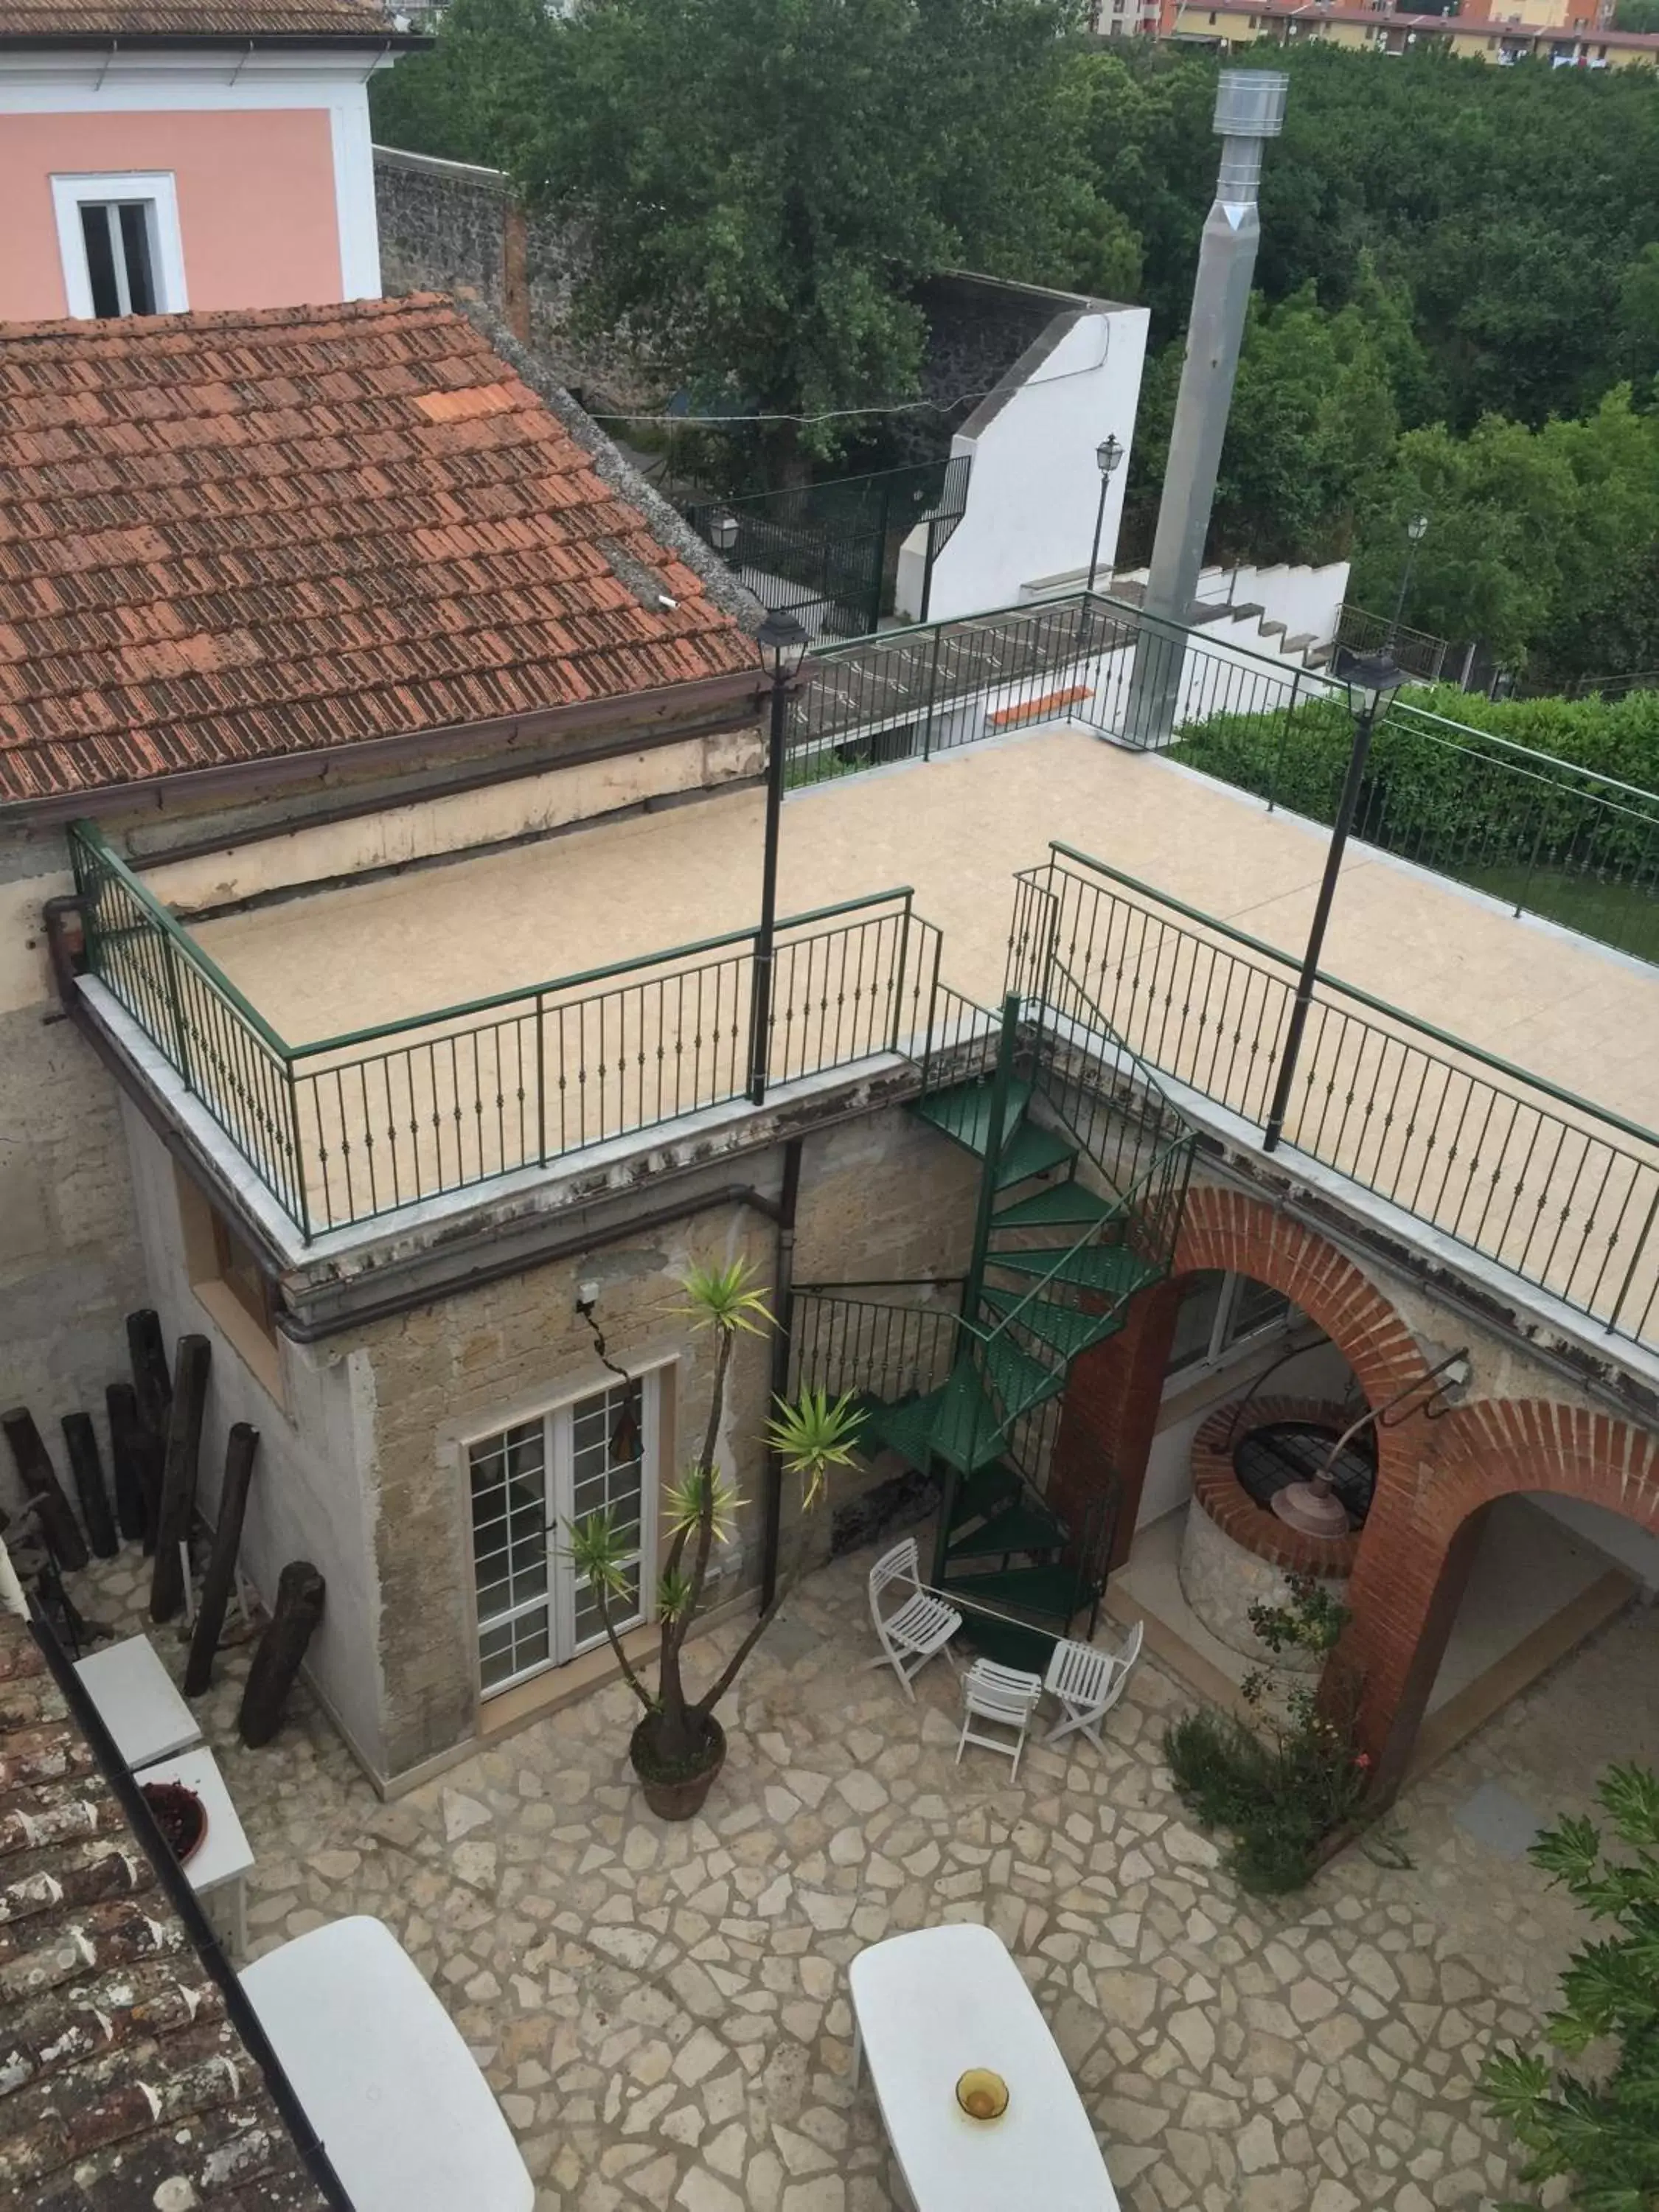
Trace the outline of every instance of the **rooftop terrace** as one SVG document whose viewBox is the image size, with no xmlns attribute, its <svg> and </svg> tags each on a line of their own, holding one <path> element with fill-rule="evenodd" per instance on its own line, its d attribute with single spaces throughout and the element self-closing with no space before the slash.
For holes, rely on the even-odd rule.
<svg viewBox="0 0 1659 2212">
<path fill-rule="evenodd" d="M 295 1089 L 299 1164 L 286 1163 L 314 1232 L 743 1096 L 752 928 L 759 902 L 763 799 L 750 790 L 198 923 L 193 936 L 262 1018 L 264 1064 L 239 1040 L 234 1085 L 264 1129 L 285 1082 Z M 1261 1128 L 1328 843 L 1324 829 L 1176 763 L 1051 719 L 1051 685 L 1012 718 L 1034 725 L 860 774 L 837 773 L 791 793 L 783 815 L 781 910 L 806 916 L 782 935 L 770 1072 L 775 1085 L 923 1046 L 939 1017 L 933 978 L 988 1009 L 1010 986 L 1038 996 L 1031 946 L 1050 914 L 1066 980 L 1130 1047 L 1245 1133 Z M 1658 971 L 1642 962 L 1364 843 L 1346 854 L 1285 1142 L 1627 1337 L 1659 1339 Z M 223 1002 L 186 1024 L 222 1073 Z M 883 728 L 897 714 L 890 668 L 879 698 Z M 128 1004 L 161 999 L 144 969 Z"/>
</svg>

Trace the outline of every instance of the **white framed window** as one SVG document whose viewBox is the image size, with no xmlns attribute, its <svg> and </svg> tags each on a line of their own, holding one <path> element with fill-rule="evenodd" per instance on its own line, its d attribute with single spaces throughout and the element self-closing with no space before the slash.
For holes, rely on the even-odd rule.
<svg viewBox="0 0 1659 2212">
<path fill-rule="evenodd" d="M 589 1513 L 607 1510 L 630 1547 L 631 1606 L 612 1601 L 612 1626 L 622 1631 L 647 1619 L 653 1598 L 662 1432 L 662 1394 L 670 1385 L 672 1365 L 557 1403 L 528 1419 L 470 1440 L 464 1448 L 469 1482 L 480 1689 L 487 1698 L 602 1644 L 605 1637 L 597 1601 L 586 1580 L 577 1577 L 568 1554 L 568 1530 Z"/>
<path fill-rule="evenodd" d="M 126 173 L 52 176 L 52 185 L 69 314 L 84 319 L 185 312 L 188 305 L 174 179 L 170 173 Z"/>
<path fill-rule="evenodd" d="M 1184 1387 L 1202 1370 L 1221 1366 L 1250 1344 L 1285 1332 L 1299 1316 L 1289 1298 L 1268 1285 L 1231 1270 L 1196 1271 L 1185 1285 L 1178 1310 L 1166 1375 L 1170 1384 Z"/>
</svg>

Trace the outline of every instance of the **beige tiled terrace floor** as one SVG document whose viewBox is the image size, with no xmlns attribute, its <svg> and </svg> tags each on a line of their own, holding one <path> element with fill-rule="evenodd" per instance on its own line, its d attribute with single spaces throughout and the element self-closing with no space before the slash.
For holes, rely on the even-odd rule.
<svg viewBox="0 0 1659 2212">
<path fill-rule="evenodd" d="M 1149 1661 L 1110 1719 L 1104 1756 L 1029 1751 L 1018 1781 L 988 1753 L 954 1764 L 957 1685 L 941 1662 L 925 1671 L 910 1706 L 890 1675 L 860 1672 L 869 1648 L 858 1558 L 812 1577 L 793 1600 L 726 1711 L 732 1753 L 703 1818 L 670 1828 L 647 1814 L 626 1771 L 627 1692 L 612 1687 L 475 1757 L 393 1805 L 378 1802 L 302 1692 L 275 1744 L 251 1753 L 233 1739 L 243 1656 L 228 1655 L 201 1711 L 257 1855 L 249 1916 L 256 1953 L 333 1917 L 365 1911 L 389 1922 L 445 2001 L 484 2068 L 539 2186 L 537 2212 L 884 2212 L 902 2203 L 872 2091 L 852 2087 L 846 1966 L 864 1943 L 951 1917 L 988 1921 L 1012 1947 L 1073 2069 L 1127 2212 L 1485 2212 L 1514 2182 L 1507 2142 L 1472 2099 L 1472 2076 L 1493 2040 L 1534 2038 L 1579 1924 L 1526 1861 L 1480 1842 L 1452 1818 L 1481 1784 L 1498 1784 L 1541 1816 L 1587 1808 L 1595 1777 L 1613 1757 L 1659 1759 L 1659 1612 L 1632 1610 L 1501 1715 L 1402 1800 L 1393 1827 L 1410 1864 L 1387 1866 L 1351 1850 L 1302 1894 L 1270 1907 L 1243 1899 L 1173 1799 L 1159 1750 L 1164 1723 L 1188 1695 Z M 89 1608 L 112 1622 L 133 1604 L 142 1578 L 131 1558 L 102 1569 Z M 176 1672 L 182 1657 L 164 1630 L 156 1643 Z"/>
<path fill-rule="evenodd" d="M 792 793 L 783 814 L 781 908 L 798 912 L 902 884 L 915 885 L 917 909 L 944 930 L 944 975 L 958 989 L 994 1005 L 1002 987 L 1014 871 L 1044 860 L 1050 839 L 1066 841 L 1163 891 L 1299 957 L 1310 921 L 1328 838 L 1227 787 L 1067 729 L 1048 729 Z M 290 1042 L 319 1037 L 540 981 L 752 923 L 759 900 L 762 800 L 745 793 L 201 925 L 196 933 Z M 1353 984 L 1649 1127 L 1659 1126 L 1659 975 L 1359 848 L 1350 848 L 1327 943 L 1326 969 Z"/>
</svg>

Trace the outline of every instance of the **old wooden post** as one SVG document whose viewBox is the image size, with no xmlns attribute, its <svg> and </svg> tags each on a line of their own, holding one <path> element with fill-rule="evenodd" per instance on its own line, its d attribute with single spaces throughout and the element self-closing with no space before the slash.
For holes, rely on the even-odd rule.
<svg viewBox="0 0 1659 2212">
<path fill-rule="evenodd" d="M 210 1686 L 215 1656 L 234 1582 L 246 1505 L 259 1433 L 247 1423 L 237 1422 L 230 1430 L 213 1545 L 204 1578 L 183 1684 L 186 1696 L 198 1696 Z"/>
<path fill-rule="evenodd" d="M 25 1491 L 37 1502 L 40 1530 L 58 1567 L 73 1571 L 86 1567 L 88 1558 L 87 1547 L 30 1412 L 21 1406 L 0 1414 L 0 1420 Z"/>
<path fill-rule="evenodd" d="M 149 1615 L 155 1623 L 168 1620 L 180 1609 L 185 1595 L 179 1547 L 188 1540 L 195 1498 L 198 1454 L 211 1348 L 206 1337 L 188 1334 L 179 1340 L 175 1361 L 175 1382 L 169 1417 L 152 1575 Z"/>
<path fill-rule="evenodd" d="M 82 1412 L 63 1416 L 62 1425 L 80 1508 L 93 1551 L 100 1558 L 114 1557 L 119 1547 L 104 1477 L 96 1433 L 90 1415 Z"/>
<path fill-rule="evenodd" d="M 155 1549 L 163 1475 L 163 1466 L 173 1391 L 158 1314 L 146 1308 L 126 1316 L 126 1328 L 143 1449 L 141 1475 L 146 1509 L 143 1543 L 147 1553 Z"/>
<path fill-rule="evenodd" d="M 239 1733 L 244 1744 L 254 1748 L 269 1742 L 280 1727 L 287 1698 L 323 1608 L 325 1589 L 325 1577 L 310 1562 L 292 1562 L 282 1571 L 272 1616 L 253 1657 L 239 1715 Z"/>
<path fill-rule="evenodd" d="M 119 1382 L 106 1387 L 106 1405 L 110 1430 L 116 1518 L 121 1537 L 128 1540 L 142 1540 L 146 1532 L 148 1519 L 144 1479 L 146 1441 L 142 1431 L 134 1386 Z"/>
</svg>

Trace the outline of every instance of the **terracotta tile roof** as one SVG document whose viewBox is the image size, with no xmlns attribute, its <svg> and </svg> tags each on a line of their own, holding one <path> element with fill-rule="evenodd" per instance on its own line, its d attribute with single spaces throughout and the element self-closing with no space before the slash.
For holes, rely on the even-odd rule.
<svg viewBox="0 0 1659 2212">
<path fill-rule="evenodd" d="M 254 2062 L 226 2017 L 221 1990 L 201 1964 L 22 1620 L 0 1612 L 0 2205 L 51 2212 L 138 2212 L 138 2208 L 206 2205 L 216 2212 L 324 2212 L 325 2200 L 283 2127 Z"/>
<path fill-rule="evenodd" d="M 0 324 L 0 802 L 70 795 L 175 773 L 605 700 L 744 671 L 757 660 L 752 641 L 706 594 L 702 580 L 597 473 L 587 453 L 447 301 L 418 295 L 405 300 L 97 323 Z"/>
<path fill-rule="evenodd" d="M 398 37 L 388 13 L 362 0 L 0 0 L 0 41 L 60 40 L 295 39 L 395 40 Z"/>
</svg>

